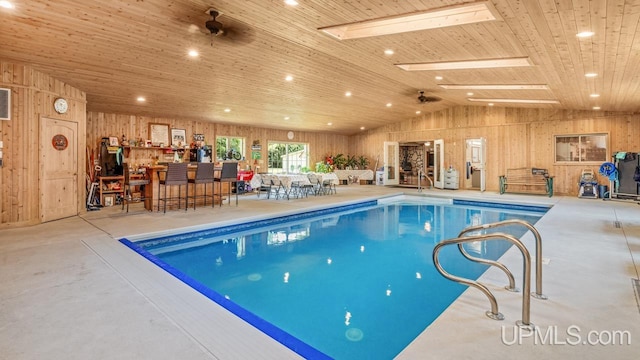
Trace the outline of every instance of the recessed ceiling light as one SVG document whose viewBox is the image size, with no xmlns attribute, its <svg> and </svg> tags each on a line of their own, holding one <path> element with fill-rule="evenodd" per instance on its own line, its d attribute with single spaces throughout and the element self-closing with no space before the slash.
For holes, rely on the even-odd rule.
<svg viewBox="0 0 640 360">
<path fill-rule="evenodd" d="M 595 110 L 599 110 L 602 108 L 599 106 L 595 106 L 591 109 Z"/>
<path fill-rule="evenodd" d="M 388 103 L 387 102 L 386 107 L 391 107 L 392 105 L 392 103 Z"/>
<path fill-rule="evenodd" d="M 521 57 L 519 58 L 500 58 L 494 59 L 472 60 L 425 63 L 411 63 L 397 64 L 395 65 L 407 71 L 421 71 L 444 70 L 473 69 L 507 67 L 517 67 L 532 66 L 532 64 L 528 57 Z"/>
<path fill-rule="evenodd" d="M 575 35 L 580 38 L 585 38 L 590 37 L 594 35 L 594 32 L 588 31 L 584 31 L 577 34 Z"/>
<path fill-rule="evenodd" d="M 284 119 L 284 120 L 288 120 L 291 118 L 289 116 L 285 116 Z"/>
<path fill-rule="evenodd" d="M 467 96 L 472 96 L 475 94 L 472 92 L 467 92 Z"/>
<path fill-rule="evenodd" d="M 224 111 L 225 112 L 229 113 L 231 110 L 230 108 L 225 108 Z"/>
<path fill-rule="evenodd" d="M 439 86 L 445 89 L 456 90 L 464 89 L 487 90 L 548 90 L 548 86 L 543 84 L 439 84 Z"/>
<path fill-rule="evenodd" d="M 490 106 L 494 106 L 494 103 L 489 103 L 486 105 Z"/>
<path fill-rule="evenodd" d="M 188 51 L 188 55 L 191 57 L 195 57 L 199 56 L 199 55 L 198 51 L 197 51 L 193 49 L 192 49 Z"/>
<path fill-rule="evenodd" d="M 136 100 L 139 102 L 145 102 L 146 100 L 146 98 L 142 96 L 138 96 Z"/>
<path fill-rule="evenodd" d="M 352 93 L 350 91 L 346 91 L 348 92 L 345 92 L 345 96 L 348 97 L 352 96 Z"/>
<path fill-rule="evenodd" d="M 297 6 L 298 4 L 298 2 L 294 0 L 285 0 L 284 3 L 291 6 Z"/>
<path fill-rule="evenodd" d="M 414 113 L 419 114 L 422 112 L 419 110 Z"/>
<path fill-rule="evenodd" d="M 430 29 L 442 28 L 450 26 L 454 26 L 502 19 L 490 1 L 484 1 L 463 5 L 446 7 L 434 10 L 429 10 L 421 12 L 416 12 L 400 15 L 333 26 L 320 28 L 318 29 L 340 40 L 385 35 Z"/>
<path fill-rule="evenodd" d="M 393 53 L 395 52 L 391 49 L 386 49 L 385 51 L 384 49 L 384 54 L 388 56 L 395 54 Z"/>
<path fill-rule="evenodd" d="M 291 75 L 287 75 L 285 78 L 286 81 L 291 81 L 293 80 L 293 76 Z"/>
<path fill-rule="evenodd" d="M 596 98 L 600 96 L 599 94 L 595 93 L 591 94 L 590 95 L 591 98 Z"/>
<path fill-rule="evenodd" d="M 585 76 L 586 77 L 590 78 L 597 77 L 597 73 L 586 73 Z"/>
<path fill-rule="evenodd" d="M 332 123 L 330 122 L 326 124 L 329 126 L 332 126 Z"/>
<path fill-rule="evenodd" d="M 442 80 L 443 80 L 443 77 L 441 76 L 435 76 L 435 80 L 439 80 L 437 81 Z"/>
<path fill-rule="evenodd" d="M 365 128 L 366 127 L 362 126 L 361 125 L 360 130 L 365 130 Z"/>
<path fill-rule="evenodd" d="M 2 0 L 4 1 L 0 1 L 0 7 L 8 9 L 13 9 L 14 7 L 14 6 L 11 2 Z"/>
<path fill-rule="evenodd" d="M 485 102 L 516 103 L 520 103 L 541 104 L 557 104 L 560 102 L 556 100 L 540 99 L 498 99 L 472 98 L 468 98 L 469 101 L 476 102 Z"/>
</svg>

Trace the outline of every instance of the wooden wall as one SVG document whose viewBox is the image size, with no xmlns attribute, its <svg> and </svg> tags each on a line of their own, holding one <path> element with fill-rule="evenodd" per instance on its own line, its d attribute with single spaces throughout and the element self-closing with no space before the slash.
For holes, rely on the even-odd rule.
<svg viewBox="0 0 640 360">
<path fill-rule="evenodd" d="M 215 144 L 215 136 L 223 136 L 244 137 L 246 141 L 245 155 L 249 160 L 251 155 L 251 145 L 257 140 L 262 146 L 261 162 L 255 163 L 251 160 L 241 163 L 243 168 L 247 165 L 253 167 L 260 166 L 260 171 L 267 171 L 267 149 L 268 141 L 275 141 L 308 143 L 310 147 L 310 159 L 311 165 L 330 154 L 346 153 L 348 146 L 348 136 L 333 134 L 295 131 L 293 141 L 286 138 L 289 131 L 218 123 L 181 118 L 163 118 L 93 112 L 88 112 L 86 141 L 95 151 L 102 137 L 115 136 L 121 138 L 123 134 L 127 139 L 134 138 L 149 139 L 148 133 L 149 123 L 160 123 L 167 124 L 172 128 L 186 129 L 187 141 L 191 141 L 193 134 L 204 134 L 206 143 L 211 145 Z M 163 156 L 160 150 L 132 150 L 129 154 L 125 154 L 127 162 L 143 164 L 153 163 L 153 156 Z"/>
<path fill-rule="evenodd" d="M 34 70 L 30 66 L 11 63 L 0 59 L 0 87 L 11 89 L 11 121 L 0 121 L 0 138 L 3 142 L 3 164 L 0 173 L 0 227 L 19 226 L 40 223 L 40 194 L 39 175 L 40 171 L 39 156 L 39 125 L 42 117 L 78 122 L 78 147 L 80 151 L 78 162 L 78 189 L 86 189 L 84 173 L 85 161 L 84 151 L 85 145 L 86 105 L 86 97 L 84 92 L 47 75 Z M 62 115 L 54 111 L 53 102 L 56 97 L 65 97 L 69 104 L 69 111 Z M 78 197 L 78 211 L 85 211 L 85 198 L 81 193 Z"/>
<path fill-rule="evenodd" d="M 578 195 L 578 183 L 583 168 L 592 168 L 597 174 L 600 164 L 578 165 L 555 164 L 554 159 L 554 135 L 593 133 L 609 133 L 609 154 L 618 151 L 640 152 L 640 114 L 616 113 L 597 111 L 578 111 L 543 109 L 529 109 L 475 106 L 463 106 L 425 114 L 413 119 L 372 130 L 352 137 L 349 143 L 349 154 L 363 154 L 374 160 L 378 155 L 382 161 L 383 141 L 396 141 L 401 142 L 445 139 L 445 167 L 451 165 L 460 171 L 462 189 L 465 166 L 465 139 L 483 137 L 487 139 L 487 191 L 498 191 L 498 177 L 503 174 L 507 168 L 526 167 L 547 168 L 555 178 L 554 188 L 557 194 Z M 608 180 L 598 175 L 600 184 L 608 184 Z"/>
</svg>

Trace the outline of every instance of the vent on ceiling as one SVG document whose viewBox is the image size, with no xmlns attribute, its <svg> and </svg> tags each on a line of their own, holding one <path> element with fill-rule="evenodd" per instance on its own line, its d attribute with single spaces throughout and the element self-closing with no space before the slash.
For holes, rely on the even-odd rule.
<svg viewBox="0 0 640 360">
<path fill-rule="evenodd" d="M 11 91 L 10 89 L 0 88 L 0 120 L 10 120 L 11 108 L 10 104 L 11 96 Z"/>
</svg>

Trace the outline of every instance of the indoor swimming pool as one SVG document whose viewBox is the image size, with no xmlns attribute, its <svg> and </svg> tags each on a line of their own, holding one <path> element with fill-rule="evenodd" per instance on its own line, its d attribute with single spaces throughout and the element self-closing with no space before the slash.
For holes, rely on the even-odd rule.
<svg viewBox="0 0 640 360">
<path fill-rule="evenodd" d="M 548 208 L 540 207 L 403 197 L 397 200 L 371 201 L 188 233 L 132 242 L 122 238 L 122 242 L 230 311 L 306 358 L 365 359 L 391 359 L 401 351 L 448 307 L 467 287 L 442 278 L 435 268 L 432 259 L 433 246 L 442 240 L 455 237 L 465 227 L 510 219 L 521 219 L 535 224 Z M 440 261 L 451 273 L 475 280 L 488 268 L 484 265 L 466 261 L 454 247 L 447 247 L 440 252 Z M 465 245 L 469 253 L 489 259 L 497 260 L 511 246 L 506 241 L 497 240 Z M 522 227 L 503 227 L 498 230 L 520 237 L 526 232 Z"/>
</svg>

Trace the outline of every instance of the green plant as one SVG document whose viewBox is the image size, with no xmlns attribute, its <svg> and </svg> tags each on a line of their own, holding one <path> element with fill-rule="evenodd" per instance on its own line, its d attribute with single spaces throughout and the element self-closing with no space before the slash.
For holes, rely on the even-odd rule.
<svg viewBox="0 0 640 360">
<path fill-rule="evenodd" d="M 315 165 L 315 171 L 319 173 L 327 173 L 332 172 L 333 169 L 332 166 L 326 163 L 322 162 L 317 162 Z"/>
<path fill-rule="evenodd" d="M 362 169 L 367 169 L 367 168 L 369 164 L 369 160 L 366 156 L 362 155 L 358 158 L 358 166 Z"/>
<path fill-rule="evenodd" d="M 346 161 L 345 162 L 345 166 L 351 168 L 351 169 L 355 168 L 358 164 L 356 156 L 347 155 Z"/>
<path fill-rule="evenodd" d="M 344 169 L 345 166 L 347 161 L 347 157 L 346 159 L 342 153 L 333 156 L 333 165 L 338 169 Z"/>
</svg>

